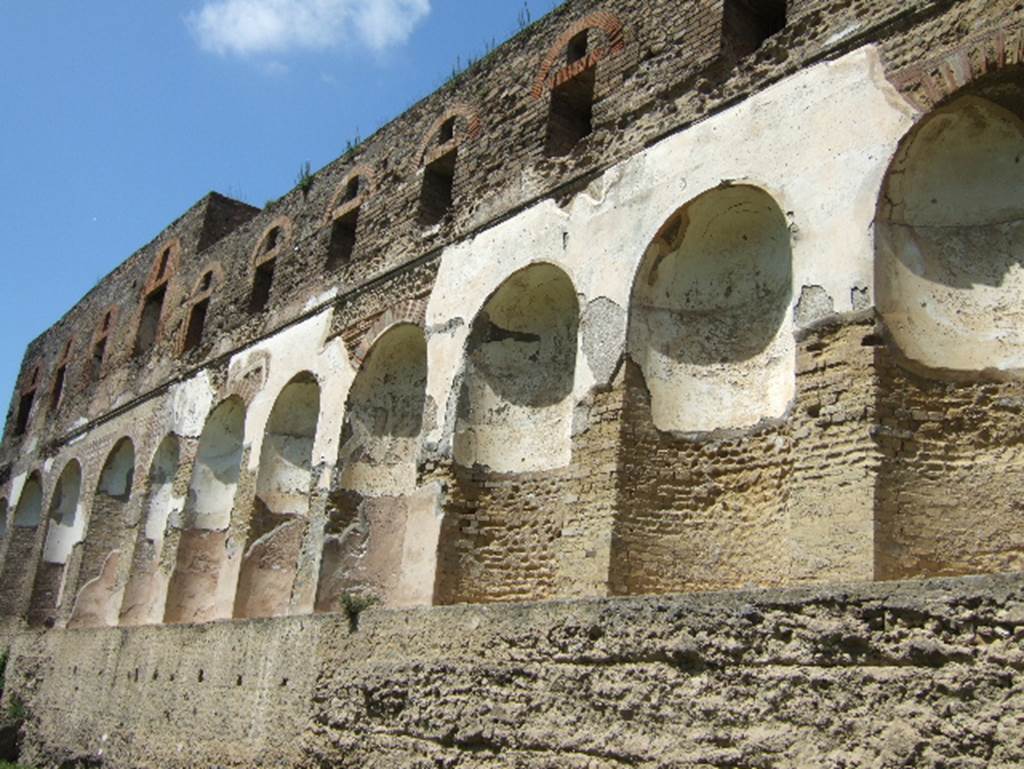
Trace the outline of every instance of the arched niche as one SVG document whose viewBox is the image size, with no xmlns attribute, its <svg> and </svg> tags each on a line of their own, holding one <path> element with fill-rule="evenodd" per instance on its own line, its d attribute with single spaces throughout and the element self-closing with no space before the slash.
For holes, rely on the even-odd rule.
<svg viewBox="0 0 1024 769">
<path fill-rule="evenodd" d="M 201 435 L 192 475 L 184 515 L 187 528 L 203 530 L 225 530 L 229 525 L 239 478 L 243 451 L 245 408 L 241 398 L 231 397 L 220 404 L 213 410 L 208 418 Z"/>
<path fill-rule="evenodd" d="M 902 144 L 891 165 L 880 202 L 876 236 L 876 287 L 878 307 L 890 336 L 904 358 L 927 369 L 956 372 L 1020 372 L 1024 367 L 1024 202 L 1024 123 L 1019 114 L 981 95 L 967 94 L 951 101 L 923 120 Z"/>
<path fill-rule="evenodd" d="M 230 599 L 221 593 L 225 588 L 222 579 L 227 563 L 227 536 L 232 517 L 244 451 L 244 427 L 246 410 L 242 399 L 233 395 L 215 407 L 208 417 L 199 441 L 183 515 L 184 528 L 179 541 L 175 568 L 168 587 L 163 621 L 170 623 L 196 623 L 222 618 L 229 615 L 231 608 Z"/>
<path fill-rule="evenodd" d="M 1024 416 L 1016 405 L 1024 395 L 1024 215 L 1024 67 L 1016 65 L 977 78 L 919 121 L 897 149 L 882 187 L 878 207 L 875 274 L 877 306 L 886 330 L 885 345 L 876 349 L 878 377 L 877 410 L 884 424 L 874 433 L 881 459 L 875 483 L 874 564 L 877 579 L 908 579 L 1018 571 L 1024 568 L 1024 510 L 1018 502 L 1024 475 Z"/>
<path fill-rule="evenodd" d="M 364 361 L 349 391 L 341 439 L 341 484 L 344 489 L 370 496 L 400 495 L 416 488 L 416 469 L 423 419 L 427 370 L 426 342 L 422 329 L 415 324 L 403 323 L 392 327 L 375 342 Z"/>
<path fill-rule="evenodd" d="M 427 366 L 426 340 L 421 326 L 406 322 L 391 326 L 373 342 L 349 390 L 341 436 L 340 471 L 336 491 L 330 497 L 316 603 L 316 611 L 342 611 L 345 594 L 364 592 L 374 594 L 390 606 L 429 604 L 432 595 L 429 576 L 433 567 L 438 527 L 435 498 L 417 490 L 417 466 L 424 415 Z"/>
<path fill-rule="evenodd" d="M 308 513 L 312 479 L 312 456 L 320 410 L 320 389 L 315 376 L 307 372 L 297 376 L 284 387 L 276 400 L 264 432 L 253 512 L 236 595 L 234 616 L 241 618 L 279 616 L 287 613 Z"/>
<path fill-rule="evenodd" d="M 180 464 L 180 447 L 178 438 L 170 433 L 163 440 L 155 453 L 148 472 L 144 524 L 139 530 L 134 549 L 130 573 L 120 608 L 119 619 L 121 625 L 138 625 L 158 623 L 162 617 L 161 599 L 167 581 L 159 569 L 166 530 L 175 513 L 179 513 L 183 500 L 173 492 Z"/>
<path fill-rule="evenodd" d="M 643 374 L 650 395 L 653 423 L 661 431 L 700 432 L 752 426 L 765 418 L 782 417 L 795 392 L 795 357 L 793 336 L 788 324 L 792 293 L 792 260 L 789 229 L 784 215 L 770 195 L 755 186 L 722 187 L 699 196 L 670 217 L 647 250 L 635 279 L 630 309 L 629 354 Z"/>
<path fill-rule="evenodd" d="M 119 440 L 108 455 L 101 472 L 94 496 L 86 533 L 78 581 L 80 586 L 69 626 L 76 627 L 112 626 L 117 624 L 117 615 L 120 602 L 117 579 L 126 527 L 126 513 L 133 485 L 135 460 L 135 449 L 132 440 L 126 437 Z"/>
<path fill-rule="evenodd" d="M 17 529 L 36 529 L 41 521 L 43 498 L 42 484 L 38 473 L 33 473 L 24 485 L 15 508 L 13 524 Z"/>
<path fill-rule="evenodd" d="M 64 565 L 74 545 L 81 540 L 83 524 L 80 506 L 80 499 L 82 480 L 81 468 L 77 460 L 71 460 L 65 467 L 56 484 L 49 508 L 49 525 L 43 555 L 43 562 Z"/>
<path fill-rule="evenodd" d="M 56 617 L 56 609 L 60 602 L 66 563 L 74 546 L 82 539 L 83 523 L 80 507 L 80 496 L 82 480 L 81 468 L 77 460 L 71 460 L 65 467 L 58 480 L 51 498 L 48 514 L 49 521 L 42 559 L 35 576 L 29 614 L 29 623 L 36 626 L 51 625 Z"/>
<path fill-rule="evenodd" d="M 531 472 L 565 466 L 571 461 L 572 394 L 575 374 L 579 309 L 576 293 L 570 278 L 555 265 L 540 263 L 529 266 L 509 277 L 490 297 L 473 322 L 466 348 L 453 449 L 456 462 L 463 466 L 482 465 L 498 472 Z"/>
<path fill-rule="evenodd" d="M 8 541 L 5 558 L 0 575 L 0 616 L 20 616 L 24 611 L 32 585 L 32 569 L 28 568 L 39 556 L 37 545 L 37 534 L 42 515 L 43 491 L 40 473 L 34 471 L 25 482 L 14 506 L 12 525 L 7 533 Z"/>
</svg>

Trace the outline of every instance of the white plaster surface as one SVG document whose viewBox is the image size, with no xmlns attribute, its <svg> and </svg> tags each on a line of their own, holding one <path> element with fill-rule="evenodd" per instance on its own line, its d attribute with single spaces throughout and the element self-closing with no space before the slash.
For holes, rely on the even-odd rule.
<svg viewBox="0 0 1024 769">
<path fill-rule="evenodd" d="M 867 46 L 838 59 L 813 66 L 755 95 L 739 105 L 664 140 L 606 172 L 565 209 L 548 199 L 491 229 L 446 249 L 427 313 L 430 368 L 426 393 L 443 409 L 454 409 L 455 398 L 449 398 L 462 364 L 462 353 L 471 322 L 490 295 L 513 273 L 531 263 L 545 261 L 561 267 L 572 280 L 583 308 L 601 296 L 627 309 L 633 281 L 646 250 L 667 219 L 682 206 L 726 180 L 761 187 L 777 202 L 793 231 L 792 295 L 798 298 L 800 285 L 821 285 L 841 312 L 853 310 L 853 287 L 873 287 L 873 224 L 878 194 L 887 165 L 900 140 L 913 123 L 914 112 L 885 79 L 876 49 Z M 454 421 L 449 414 L 442 414 L 426 440 L 445 447 Z M 578 365 L 572 398 L 582 400 L 595 380 L 587 365 Z M 622 352 L 627 338 L 624 327 L 613 344 Z"/>
<path fill-rule="evenodd" d="M 66 466 L 57 482 L 50 504 L 50 523 L 44 548 L 43 558 L 46 563 L 65 564 L 75 543 L 81 542 L 84 534 L 84 521 L 81 496 L 82 477 L 80 465 L 75 459 Z"/>
</svg>

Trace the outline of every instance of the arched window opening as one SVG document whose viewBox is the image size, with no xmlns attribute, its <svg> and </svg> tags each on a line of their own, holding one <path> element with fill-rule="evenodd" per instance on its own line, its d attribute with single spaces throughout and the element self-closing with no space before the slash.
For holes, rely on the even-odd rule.
<svg viewBox="0 0 1024 769">
<path fill-rule="evenodd" d="M 85 537 L 78 579 L 79 589 L 69 625 L 76 627 L 116 626 L 120 597 L 116 591 L 118 574 L 126 531 L 126 516 L 134 480 L 135 452 L 132 440 L 126 437 L 118 441 L 109 454 L 101 472 L 93 500 Z"/>
<path fill-rule="evenodd" d="M 356 199 L 360 193 L 360 188 L 361 184 L 360 177 L 357 175 L 350 179 L 347 183 L 345 193 L 342 200 L 343 203 L 349 202 Z"/>
<path fill-rule="evenodd" d="M 795 357 L 793 337 L 787 323 L 792 295 L 792 264 L 790 234 L 785 217 L 771 197 L 755 187 L 739 186 L 715 190 L 700 196 L 671 218 L 649 247 L 635 280 L 630 315 L 629 354 L 642 371 L 650 395 L 653 424 L 662 431 L 706 432 L 718 429 L 750 427 L 763 419 L 782 416 L 795 392 Z"/>
<path fill-rule="evenodd" d="M 185 500 L 173 493 L 180 462 L 180 449 L 178 440 L 172 433 L 162 441 L 155 454 L 149 470 L 145 522 L 136 539 L 131 568 L 118 618 L 121 625 L 139 625 L 159 623 L 163 616 L 163 606 L 160 601 L 166 585 L 166 577 L 160 573 L 160 564 L 166 530 L 175 512 L 179 512 Z"/>
<path fill-rule="evenodd" d="M 66 342 L 55 373 L 50 395 L 50 408 L 51 412 L 57 411 L 61 403 L 64 391 L 67 367 L 70 357 L 72 346 L 72 340 Z"/>
<path fill-rule="evenodd" d="M 144 300 L 136 338 L 135 351 L 136 355 L 141 355 L 149 351 L 154 345 L 158 336 L 164 303 L 167 291 L 166 283 L 148 293 Z"/>
<path fill-rule="evenodd" d="M 87 370 L 89 382 L 96 382 L 102 377 L 107 350 L 107 343 L 114 321 L 115 310 L 111 308 L 105 312 L 99 328 L 94 338 Z"/>
<path fill-rule="evenodd" d="M 271 228 L 265 237 L 262 250 L 264 254 L 270 253 L 278 247 L 281 235 L 281 229 L 278 225 L 272 228 Z"/>
<path fill-rule="evenodd" d="M 263 311 L 268 305 L 270 300 L 275 271 L 276 259 L 271 258 L 258 265 L 255 270 L 249 304 L 249 310 L 254 313 Z"/>
<path fill-rule="evenodd" d="M 476 316 L 467 344 L 464 375 L 459 400 L 454 447 L 455 460 L 463 466 L 482 465 L 499 472 L 524 472 L 568 465 L 571 455 L 572 392 L 577 354 L 578 304 L 572 281 L 558 268 L 548 264 L 536 264 L 517 273 L 504 282 Z"/>
<path fill-rule="evenodd" d="M 456 117 L 451 117 L 443 122 L 438 133 L 438 144 L 443 145 L 454 140 L 455 135 Z"/>
<path fill-rule="evenodd" d="M 566 156 L 584 138 L 593 132 L 593 111 L 597 66 L 585 66 L 589 43 L 589 32 L 584 30 L 572 38 L 566 48 L 566 63 L 565 76 L 558 81 L 552 90 L 546 137 L 546 154 L 550 157 Z"/>
<path fill-rule="evenodd" d="M 355 249 L 360 206 L 355 206 L 333 220 L 329 245 L 328 264 L 332 267 L 348 263 L 351 259 Z"/>
<path fill-rule="evenodd" d="M 19 436 L 24 435 L 27 431 L 29 424 L 36 393 L 36 388 L 33 386 L 21 394 L 18 403 L 18 407 L 16 415 L 14 435 Z"/>
<path fill-rule="evenodd" d="M 71 460 L 62 472 L 54 490 L 49 509 L 49 524 L 41 562 L 35 576 L 28 618 L 31 626 L 51 626 L 56 618 L 56 611 L 61 601 L 65 566 L 73 548 L 81 539 L 83 528 L 80 511 L 81 469 L 77 460 Z"/>
<path fill-rule="evenodd" d="M 208 297 L 193 304 L 189 314 L 183 350 L 187 352 L 196 349 L 201 345 L 210 301 Z"/>
<path fill-rule="evenodd" d="M 320 409 L 320 389 L 313 374 L 304 373 L 292 380 L 280 393 L 267 423 L 263 439 L 254 505 L 235 603 L 235 616 L 242 618 L 280 616 L 288 612 L 308 511 L 312 479 L 312 456 Z"/>
<path fill-rule="evenodd" d="M 787 0 L 725 0 L 723 11 L 723 48 L 730 50 L 735 58 L 741 58 L 758 50 L 768 39 L 784 29 L 787 23 Z"/>
<path fill-rule="evenodd" d="M 457 149 L 453 148 L 426 165 L 423 171 L 423 180 L 420 199 L 419 214 L 421 225 L 430 226 L 440 223 L 452 208 L 454 197 L 454 185 L 457 156 Z"/>
<path fill-rule="evenodd" d="M 230 616 L 231 603 L 223 588 L 222 580 L 227 566 L 227 531 L 232 518 L 244 450 L 245 405 L 239 397 L 233 396 L 217 406 L 210 414 L 201 435 L 183 514 L 185 528 L 179 542 L 175 570 L 168 587 L 164 621 L 170 623 L 202 622 Z"/>
</svg>

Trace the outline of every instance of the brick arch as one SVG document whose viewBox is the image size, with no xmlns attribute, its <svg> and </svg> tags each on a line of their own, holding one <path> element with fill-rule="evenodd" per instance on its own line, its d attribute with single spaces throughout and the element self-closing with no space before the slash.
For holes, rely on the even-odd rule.
<svg viewBox="0 0 1024 769">
<path fill-rule="evenodd" d="M 332 196 L 325 215 L 325 221 L 329 223 L 352 208 L 360 206 L 371 196 L 376 192 L 376 172 L 370 164 L 363 163 L 352 168 L 344 177 Z M 347 191 L 347 187 L 351 180 L 358 177 L 361 181 L 359 194 L 353 200 L 341 202 Z"/>
<path fill-rule="evenodd" d="M 624 26 L 618 17 L 608 12 L 599 11 L 582 18 L 566 29 L 549 50 L 537 71 L 532 90 L 533 98 L 539 99 L 554 86 L 597 64 L 601 60 L 620 53 L 625 49 L 625 37 Z M 592 29 L 602 30 L 606 38 L 606 45 L 602 48 L 591 51 L 587 56 L 575 64 L 555 69 L 556 62 L 562 58 L 570 41 L 580 33 Z"/>
<path fill-rule="evenodd" d="M 152 261 L 143 292 L 143 296 L 147 296 L 164 284 L 168 282 L 178 269 L 182 247 L 179 237 L 174 237 L 160 244 Z M 162 275 L 160 272 L 160 265 L 165 252 L 169 255 Z"/>
<path fill-rule="evenodd" d="M 917 107 L 924 111 L 930 111 L 966 86 L 983 77 L 1009 67 L 1024 64 L 1024 27 L 995 29 L 990 29 L 967 39 L 956 48 L 931 58 L 915 62 L 909 66 L 887 74 L 892 85 Z"/>
<path fill-rule="evenodd" d="M 424 327 L 427 302 L 425 297 L 401 302 L 385 311 L 361 337 L 351 354 L 355 368 L 360 368 L 376 341 L 385 333 L 394 326 L 402 324 L 410 324 Z"/>
<path fill-rule="evenodd" d="M 253 250 L 251 260 L 255 266 L 278 256 L 282 253 L 286 245 L 292 240 L 293 226 L 291 219 L 286 216 L 279 216 L 270 222 L 262 231 Z M 275 247 L 268 251 L 264 251 L 264 245 L 269 235 L 274 228 L 280 228 L 282 233 Z"/>
<path fill-rule="evenodd" d="M 266 385 L 269 378 L 271 359 L 269 354 L 265 351 L 258 351 L 249 355 L 246 366 L 228 372 L 227 381 L 218 390 L 214 400 L 217 405 L 233 396 L 239 397 L 248 410 L 255 398 Z"/>
<path fill-rule="evenodd" d="M 421 139 L 416 157 L 419 166 L 427 165 L 438 157 L 456 148 L 469 141 L 475 140 L 479 135 L 482 123 L 477 110 L 471 105 L 464 103 L 456 103 L 435 119 Z M 464 120 L 464 130 L 456 133 L 452 140 L 441 145 L 432 145 L 434 139 L 438 134 L 444 123 L 453 118 Z"/>
</svg>

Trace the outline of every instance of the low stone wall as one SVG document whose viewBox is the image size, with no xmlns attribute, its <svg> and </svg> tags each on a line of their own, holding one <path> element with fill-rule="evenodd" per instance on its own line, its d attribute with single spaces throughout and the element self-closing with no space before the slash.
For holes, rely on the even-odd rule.
<svg viewBox="0 0 1024 769">
<path fill-rule="evenodd" d="M 877 583 L 841 587 L 392 611 L 368 610 L 353 630 L 346 616 L 336 615 L 175 627 L 57 631 L 15 637 L 6 687 L 25 699 L 30 709 L 25 759 L 41 767 L 88 759 L 109 767 L 409 767 L 606 769 L 612 767 L 1013 767 L 1024 765 L 1024 574 L 910 583 Z"/>
</svg>

